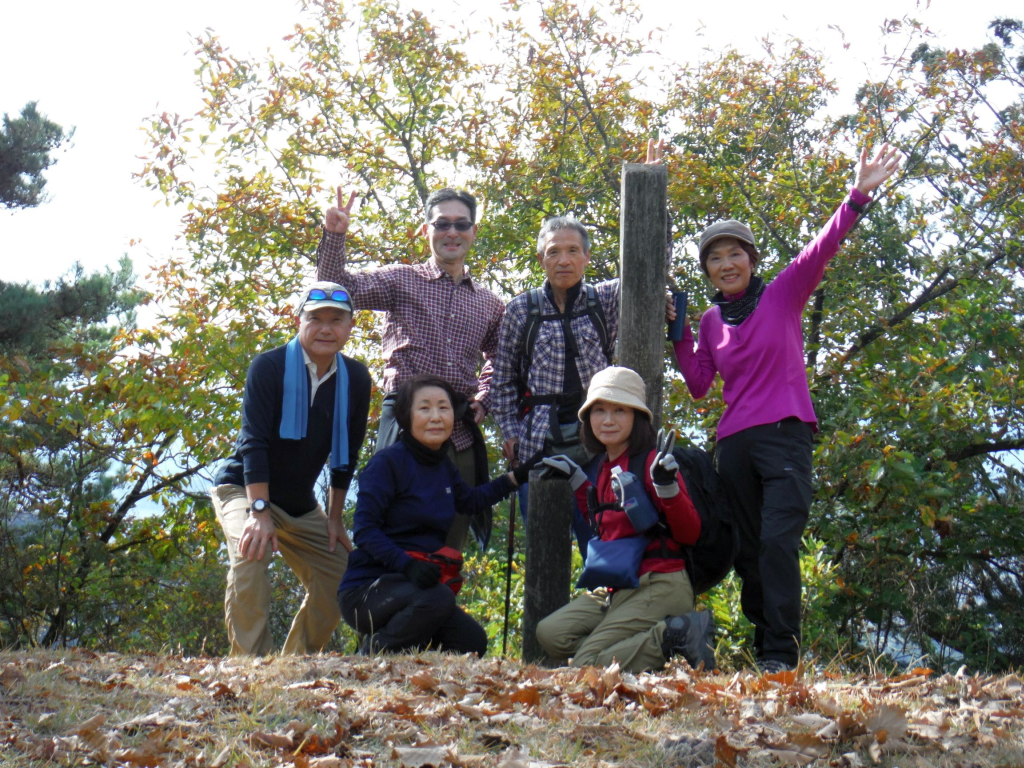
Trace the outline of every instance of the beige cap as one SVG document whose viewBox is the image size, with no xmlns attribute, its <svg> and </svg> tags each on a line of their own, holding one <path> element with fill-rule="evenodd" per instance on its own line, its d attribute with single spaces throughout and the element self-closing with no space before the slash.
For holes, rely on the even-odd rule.
<svg viewBox="0 0 1024 768">
<path fill-rule="evenodd" d="M 296 314 L 300 315 L 304 311 L 312 311 L 324 307 L 334 307 L 353 312 L 353 308 L 350 295 L 347 289 L 340 284 L 328 281 L 318 281 L 308 286 L 296 298 Z"/>
<path fill-rule="evenodd" d="M 578 416 L 582 420 L 586 411 L 598 400 L 634 408 L 647 414 L 648 418 L 654 418 L 646 403 L 646 390 L 644 381 L 639 374 L 630 369 L 617 366 L 611 366 L 600 371 L 592 378 L 585 402 L 578 412 Z"/>
</svg>

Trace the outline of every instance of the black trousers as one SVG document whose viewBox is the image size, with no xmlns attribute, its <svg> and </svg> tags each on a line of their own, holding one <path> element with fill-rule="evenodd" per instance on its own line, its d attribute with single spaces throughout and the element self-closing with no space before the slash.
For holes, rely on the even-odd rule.
<svg viewBox="0 0 1024 768">
<path fill-rule="evenodd" d="M 393 573 L 384 575 L 374 581 L 339 594 L 339 604 L 343 620 L 356 631 L 370 635 L 370 646 L 373 651 L 398 651 L 430 649 L 460 653 L 475 653 L 481 657 L 487 652 L 487 637 L 484 628 L 456 604 L 455 596 L 448 587 L 441 584 L 422 590 L 401 574 Z"/>
<path fill-rule="evenodd" d="M 780 422 L 752 427 L 719 440 L 717 448 L 718 471 L 726 486 L 739 534 L 740 546 L 735 568 L 742 581 L 741 609 L 755 627 L 754 648 L 757 660 L 774 659 L 796 665 L 799 655 L 801 608 L 801 586 L 799 550 L 812 499 L 812 425 L 791 417 Z"/>
</svg>

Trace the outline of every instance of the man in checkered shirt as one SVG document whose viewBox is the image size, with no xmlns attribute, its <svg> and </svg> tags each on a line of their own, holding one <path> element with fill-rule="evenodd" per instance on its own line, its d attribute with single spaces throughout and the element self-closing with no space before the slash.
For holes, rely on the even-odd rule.
<svg viewBox="0 0 1024 768">
<path fill-rule="evenodd" d="M 589 236 L 584 226 L 572 217 L 546 219 L 538 236 L 538 258 L 546 273 L 539 305 L 540 319 L 530 361 L 524 360 L 524 341 L 529 310 L 529 292 L 519 295 L 507 305 L 501 328 L 492 389 L 493 410 L 504 437 L 503 452 L 510 461 L 529 459 L 542 449 L 546 455 L 567 454 L 583 466 L 589 458 L 579 440 L 577 413 L 593 375 L 611 364 L 609 352 L 614 348 L 619 322 L 619 279 L 613 279 L 591 286 L 603 314 L 605 330 L 604 345 L 592 312 L 587 312 L 588 292 L 583 276 L 590 256 Z M 527 484 L 520 486 L 520 508 L 526 517 Z"/>
<path fill-rule="evenodd" d="M 385 366 L 383 386 L 386 394 L 377 434 L 376 451 L 393 443 L 399 430 L 393 416 L 392 399 L 400 384 L 417 374 L 432 374 L 447 380 L 457 393 L 465 397 L 474 423 L 479 426 L 490 409 L 493 363 L 504 304 L 493 292 L 474 281 L 464 263 L 477 234 L 475 198 L 466 191 L 447 188 L 432 192 L 425 204 L 425 221 L 420 230 L 430 245 L 431 258 L 417 264 L 391 264 L 367 271 L 349 271 L 345 243 L 355 192 L 345 204 L 339 187 L 337 205 L 326 210 L 324 233 L 316 254 L 318 280 L 341 282 L 350 292 L 356 310 L 374 310 L 386 312 L 382 338 Z M 462 477 L 470 484 L 487 477 L 482 440 L 474 448 L 473 426 L 457 419 L 452 436 L 452 457 Z M 449 535 L 448 545 L 463 550 L 469 519 L 458 515 Z"/>
</svg>

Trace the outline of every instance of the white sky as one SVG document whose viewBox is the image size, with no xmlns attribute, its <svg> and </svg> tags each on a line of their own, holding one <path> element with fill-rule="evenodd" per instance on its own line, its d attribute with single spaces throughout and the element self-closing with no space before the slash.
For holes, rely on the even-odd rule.
<svg viewBox="0 0 1024 768">
<path fill-rule="evenodd" d="M 193 114 L 199 98 L 193 75 L 192 37 L 211 27 L 236 54 L 260 54 L 271 48 L 280 52 L 300 13 L 293 0 L 264 0 L 260 4 L 238 0 L 179 0 L 164 6 L 119 0 L 30 2 L 13 0 L 5 4 L 0 42 L 0 112 L 16 115 L 27 101 L 36 100 L 42 113 L 65 127 L 76 126 L 74 145 L 47 174 L 50 202 L 36 209 L 0 213 L 0 280 L 41 282 L 64 274 L 76 259 L 92 270 L 115 264 L 123 253 L 131 255 L 140 274 L 175 248 L 180 211 L 158 204 L 158 195 L 132 180 L 146 149 L 142 121 L 157 110 Z M 828 54 L 827 73 L 840 81 L 842 106 L 852 98 L 854 87 L 871 71 L 878 72 L 880 26 L 886 18 L 914 17 L 945 37 L 940 42 L 951 47 L 973 47 L 985 42 L 987 23 L 998 16 L 1023 17 L 1019 0 L 937 0 L 930 5 L 909 0 L 858 0 L 854 2 L 779 0 L 768 13 L 763 3 L 672 3 L 668 0 L 638 0 L 648 23 L 670 29 L 664 44 L 671 57 L 682 62 L 699 60 L 701 49 L 734 46 L 751 52 L 766 33 L 780 40 L 789 33 Z M 423 9 L 433 21 L 453 21 L 497 5 L 496 0 L 405 0 L 404 5 Z M 841 28 L 850 47 L 844 51 L 842 37 L 833 27 Z"/>
</svg>

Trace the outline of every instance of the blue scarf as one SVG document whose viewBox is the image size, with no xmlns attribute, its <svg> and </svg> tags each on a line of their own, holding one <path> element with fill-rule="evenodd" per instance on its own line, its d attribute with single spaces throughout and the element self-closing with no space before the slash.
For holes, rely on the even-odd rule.
<svg viewBox="0 0 1024 768">
<path fill-rule="evenodd" d="M 297 335 L 288 344 L 286 350 L 282 412 L 279 434 L 282 439 L 299 440 L 306 437 L 309 408 L 309 389 L 307 382 L 309 374 Z M 348 434 L 348 374 L 342 355 L 338 352 L 336 356 L 337 368 L 335 376 L 335 403 L 332 429 L 331 470 L 344 470 L 348 468 L 349 455 Z"/>
</svg>

